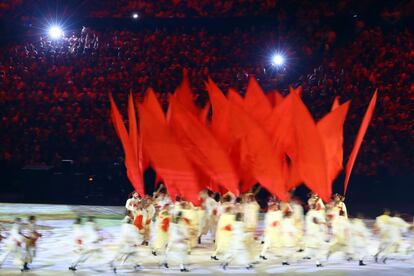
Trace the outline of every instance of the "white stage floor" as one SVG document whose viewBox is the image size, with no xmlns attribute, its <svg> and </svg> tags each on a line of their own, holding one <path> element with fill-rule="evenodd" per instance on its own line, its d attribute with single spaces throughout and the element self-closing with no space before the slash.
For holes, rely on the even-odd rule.
<svg viewBox="0 0 414 276">
<path fill-rule="evenodd" d="M 82 206 L 52 205 L 22 204 L 0 204 L 0 222 L 4 228 L 8 230 L 14 217 L 19 216 L 25 219 L 31 214 L 38 215 L 40 230 L 43 236 L 38 243 L 38 255 L 34 261 L 31 272 L 21 273 L 19 269 L 13 262 L 13 258 L 9 259 L 0 270 L 0 276 L 13 275 L 115 275 L 110 269 L 108 263 L 115 254 L 117 235 L 124 210 L 122 207 Z M 189 259 L 190 263 L 188 275 L 246 274 L 317 275 L 362 275 L 366 276 L 383 275 L 401 275 L 414 276 L 414 256 L 396 255 L 385 264 L 375 264 L 371 258 L 366 260 L 367 266 L 359 267 L 355 261 L 351 262 L 344 261 L 340 254 L 335 255 L 321 268 L 316 268 L 313 262 L 301 260 L 297 262 L 292 262 L 290 266 L 281 266 L 280 261 L 276 258 L 261 262 L 252 270 L 230 266 L 225 272 L 220 266 L 220 261 L 213 261 L 209 259 L 212 252 L 212 240 L 207 236 L 200 247 L 194 249 Z M 77 215 L 87 216 L 91 215 L 97 217 L 97 222 L 105 239 L 102 243 L 102 253 L 91 259 L 75 272 L 70 272 L 67 268 L 75 257 L 73 252 L 71 227 L 74 219 Z M 132 271 L 132 264 L 127 264 L 118 270 L 118 275 L 161 275 L 182 274 L 173 264 L 171 269 L 159 268 L 160 257 L 152 256 L 148 247 L 141 247 L 142 254 L 140 258 L 143 269 L 138 272 Z M 374 251 L 378 242 L 373 238 L 369 251 Z M 0 254 L 4 253 L 3 242 L 0 246 Z M 407 243 L 414 237 L 408 236 Z M 257 241 L 257 251 L 261 246 Z"/>
</svg>

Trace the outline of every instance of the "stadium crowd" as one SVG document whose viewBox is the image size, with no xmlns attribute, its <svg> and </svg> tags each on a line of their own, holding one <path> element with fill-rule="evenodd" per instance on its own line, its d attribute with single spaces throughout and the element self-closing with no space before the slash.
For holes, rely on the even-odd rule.
<svg viewBox="0 0 414 276">
<path fill-rule="evenodd" d="M 157 95 L 165 108 L 168 96 L 180 82 L 182 68 L 189 68 L 193 88 L 196 93 L 195 101 L 202 105 L 206 96 L 203 81 L 210 75 L 226 91 L 230 86 L 244 92 L 248 76 L 253 74 L 266 91 L 277 88 L 285 94 L 289 83 L 304 86 L 303 97 L 317 119 L 327 112 L 334 96 L 341 95 L 341 101 L 352 99 L 352 107 L 346 126 L 345 137 L 346 153 L 351 147 L 351 143 L 369 99 L 377 87 L 380 94 L 377 110 L 360 155 L 362 161 L 357 163 L 355 172 L 360 174 L 375 175 L 384 169 L 393 176 L 413 170 L 413 165 L 409 155 L 413 150 L 412 100 L 414 95 L 414 84 L 408 73 L 413 71 L 414 61 L 413 32 L 399 29 L 387 30 L 377 27 L 367 27 L 362 22 L 356 26 L 357 34 L 341 44 L 337 43 L 337 33 L 331 28 L 317 25 L 304 28 L 299 21 L 297 26 L 291 27 L 281 24 L 277 27 L 250 27 L 246 29 L 235 28 L 218 32 L 212 32 L 202 27 L 178 27 L 174 29 L 161 28 L 155 30 L 142 28 L 138 33 L 127 30 L 102 32 L 87 28 L 60 41 L 51 41 L 46 38 L 5 46 L 0 53 L 0 103 L 1 107 L 0 138 L 1 144 L 0 159 L 20 165 L 31 164 L 56 164 L 63 159 L 73 159 L 79 167 L 111 164 L 123 154 L 109 119 L 108 92 L 112 92 L 121 106 L 121 110 L 125 110 L 126 96 L 131 91 L 141 96 L 150 85 L 157 91 Z M 274 72 L 269 64 L 269 49 L 278 44 L 288 45 L 286 55 L 292 59 L 288 73 Z"/>
</svg>

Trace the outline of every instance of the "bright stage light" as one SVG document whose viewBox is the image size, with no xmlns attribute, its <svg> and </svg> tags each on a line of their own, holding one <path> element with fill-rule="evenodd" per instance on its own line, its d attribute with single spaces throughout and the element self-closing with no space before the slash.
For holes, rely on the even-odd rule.
<svg viewBox="0 0 414 276">
<path fill-rule="evenodd" d="M 273 54 L 272 61 L 272 65 L 275 66 L 281 66 L 283 65 L 285 61 L 284 57 L 280 54 L 275 54 L 274 56 Z"/>
<path fill-rule="evenodd" d="M 139 17 L 138 13 L 133 13 L 132 16 L 133 19 L 138 19 Z"/>
<path fill-rule="evenodd" d="M 63 37 L 64 36 L 64 32 L 63 32 L 62 28 L 56 25 L 50 27 L 48 32 L 51 39 L 57 40 Z"/>
</svg>

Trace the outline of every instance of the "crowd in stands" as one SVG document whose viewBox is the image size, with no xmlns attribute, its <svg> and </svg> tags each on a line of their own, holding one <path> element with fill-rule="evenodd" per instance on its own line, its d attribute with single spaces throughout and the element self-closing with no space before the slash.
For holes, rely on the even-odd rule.
<svg viewBox="0 0 414 276">
<path fill-rule="evenodd" d="M 153 87 L 163 105 L 167 105 L 168 94 L 173 92 L 180 82 L 182 69 L 188 68 L 198 104 L 202 105 L 207 97 L 203 82 L 210 75 L 225 92 L 230 86 L 244 92 L 248 76 L 253 74 L 266 91 L 278 88 L 285 94 L 289 83 L 304 86 L 303 98 L 317 119 L 328 111 L 334 96 L 339 95 L 342 101 L 352 98 L 352 107 L 347 121 L 345 135 L 346 154 L 348 153 L 367 103 L 377 87 L 380 94 L 375 116 L 361 151 L 355 170 L 357 174 L 375 175 L 385 170 L 394 175 L 409 172 L 414 168 L 410 154 L 413 150 L 413 140 L 412 102 L 414 95 L 414 83 L 410 75 L 414 68 L 414 42 L 413 33 L 407 30 L 384 30 L 378 27 L 357 26 L 358 35 L 338 46 L 336 33 L 332 28 L 319 26 L 304 28 L 305 21 L 294 28 L 280 24 L 278 28 L 270 27 L 254 27 L 213 32 L 202 27 L 166 29 L 114 30 L 103 33 L 87 27 L 56 42 L 45 38 L 7 45 L 0 52 L 0 138 L 1 144 L 0 159 L 23 166 L 27 164 L 57 164 L 63 159 L 73 159 L 77 165 L 84 168 L 100 164 L 104 166 L 112 164 L 122 156 L 122 151 L 109 119 L 108 91 L 113 93 L 122 110 L 126 110 L 127 95 L 131 91 L 142 98 L 147 87 Z M 290 45 L 285 47 L 287 56 L 292 58 L 287 73 L 273 72 L 269 62 L 269 54 L 275 45 Z M 297 64 L 313 64 L 313 68 Z M 293 80 L 286 75 L 295 76 Z"/>
</svg>

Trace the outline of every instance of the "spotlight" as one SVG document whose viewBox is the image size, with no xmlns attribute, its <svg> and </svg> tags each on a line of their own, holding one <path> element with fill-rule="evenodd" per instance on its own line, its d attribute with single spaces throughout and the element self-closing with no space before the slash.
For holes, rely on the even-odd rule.
<svg viewBox="0 0 414 276">
<path fill-rule="evenodd" d="M 51 39 L 56 40 L 57 40 L 63 37 L 64 36 L 64 32 L 63 32 L 62 28 L 56 25 L 50 27 L 48 32 Z"/>
<path fill-rule="evenodd" d="M 133 19 L 138 19 L 139 17 L 138 13 L 133 13 L 132 16 Z"/>
<path fill-rule="evenodd" d="M 271 61 L 273 66 L 279 67 L 283 65 L 285 61 L 284 57 L 280 54 L 276 54 L 272 56 L 272 60 Z"/>
</svg>

